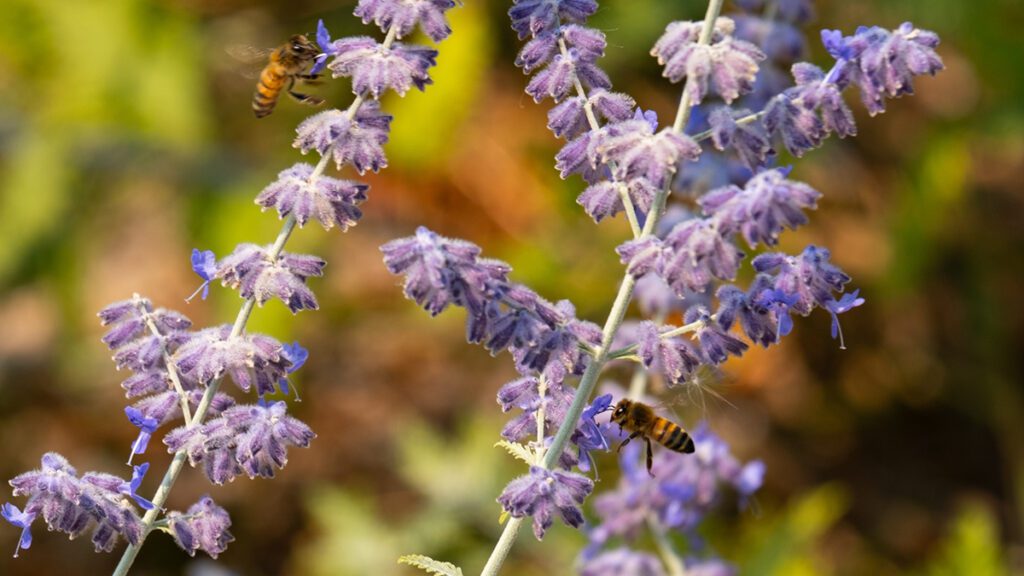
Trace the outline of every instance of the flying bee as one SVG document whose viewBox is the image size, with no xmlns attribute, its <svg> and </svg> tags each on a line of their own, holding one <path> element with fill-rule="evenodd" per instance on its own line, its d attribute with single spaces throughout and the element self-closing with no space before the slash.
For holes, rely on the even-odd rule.
<svg viewBox="0 0 1024 576">
<path fill-rule="evenodd" d="M 314 106 L 321 105 L 325 101 L 320 97 L 294 92 L 294 86 L 298 80 L 310 85 L 316 83 L 318 75 L 310 74 L 305 72 L 308 66 L 313 63 L 320 51 L 317 45 L 302 35 L 292 35 L 289 41 L 274 49 L 267 51 L 244 47 L 231 47 L 228 51 L 235 58 L 244 61 L 261 60 L 267 62 L 258 75 L 259 79 L 252 101 L 252 108 L 256 117 L 261 118 L 271 114 L 281 93 L 285 91 L 297 101 Z"/>
<path fill-rule="evenodd" d="M 617 447 L 618 452 L 634 438 L 643 437 L 646 442 L 647 449 L 646 456 L 646 464 L 649 474 L 653 477 L 652 467 L 653 461 L 651 440 L 654 440 L 669 449 L 681 453 L 693 453 L 695 449 L 694 443 L 687 432 L 679 425 L 665 418 L 656 415 L 653 408 L 643 403 L 623 398 L 616 405 L 611 417 L 611 422 L 619 424 L 620 428 L 627 430 L 632 433 Z"/>
</svg>

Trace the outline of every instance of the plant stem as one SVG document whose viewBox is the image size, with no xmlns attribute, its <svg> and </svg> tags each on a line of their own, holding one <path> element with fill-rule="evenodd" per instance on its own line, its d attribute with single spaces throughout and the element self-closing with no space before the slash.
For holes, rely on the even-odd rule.
<svg viewBox="0 0 1024 576">
<path fill-rule="evenodd" d="M 673 548 L 664 530 L 655 519 L 648 517 L 647 522 L 651 533 L 660 554 L 670 576 L 686 576 L 685 566 Z"/>
<path fill-rule="evenodd" d="M 165 341 L 161 340 L 161 352 L 167 371 L 169 377 L 175 390 L 179 397 L 184 421 L 187 425 L 191 422 L 192 418 L 187 394 L 184 389 L 180 381 L 176 366 L 172 360 L 167 350 Z M 155 322 L 150 314 L 140 307 L 139 309 L 150 332 L 158 338 L 163 338 Z M 137 293 L 132 296 L 137 300 L 141 300 L 141 296 Z"/>
<path fill-rule="evenodd" d="M 545 456 L 543 464 L 545 468 L 552 468 L 563 451 L 571 433 L 575 428 L 578 420 L 596 385 L 600 373 L 607 359 L 608 350 L 623 320 L 635 287 L 636 279 L 627 273 L 623 278 L 602 332 L 602 341 L 593 358 L 588 364 L 581 378 L 571 405 Z M 516 518 L 508 521 L 480 576 L 497 576 L 517 537 L 522 518 Z M 641 234 L 641 238 L 652 235 L 663 213 L 671 184 L 666 183 L 658 192 Z M 700 44 L 708 44 L 717 18 L 725 0 L 710 0 L 699 40 Z M 689 118 L 692 107 L 688 89 L 692 80 L 688 78 L 682 94 L 673 129 L 680 133 Z"/>
</svg>

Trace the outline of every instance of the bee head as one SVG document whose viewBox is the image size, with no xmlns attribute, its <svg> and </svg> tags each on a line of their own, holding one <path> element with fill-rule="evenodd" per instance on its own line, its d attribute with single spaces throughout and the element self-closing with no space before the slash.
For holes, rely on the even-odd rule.
<svg viewBox="0 0 1024 576">
<path fill-rule="evenodd" d="M 611 418 L 612 421 L 616 421 L 624 419 L 628 413 L 629 410 L 632 403 L 630 400 L 624 398 L 619 401 L 616 405 Z"/>
<path fill-rule="evenodd" d="M 293 35 L 289 40 L 289 48 L 294 54 L 299 55 L 314 54 L 318 52 L 318 48 L 303 35 Z"/>
</svg>

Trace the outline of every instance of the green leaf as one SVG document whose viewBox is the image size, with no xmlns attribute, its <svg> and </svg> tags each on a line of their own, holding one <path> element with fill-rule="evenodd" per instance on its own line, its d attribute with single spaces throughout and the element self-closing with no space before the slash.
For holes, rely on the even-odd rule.
<svg viewBox="0 0 1024 576">
<path fill-rule="evenodd" d="M 460 568 L 450 563 L 438 561 L 422 555 L 404 555 L 398 559 L 398 563 L 403 564 L 407 564 L 422 569 L 430 574 L 434 574 L 438 576 L 464 576 Z"/>
<path fill-rule="evenodd" d="M 516 458 L 521 460 L 528 464 L 535 464 L 536 460 L 535 455 L 527 448 L 521 444 L 510 442 L 506 440 L 502 440 L 494 444 L 495 447 L 502 447 L 510 454 Z"/>
</svg>

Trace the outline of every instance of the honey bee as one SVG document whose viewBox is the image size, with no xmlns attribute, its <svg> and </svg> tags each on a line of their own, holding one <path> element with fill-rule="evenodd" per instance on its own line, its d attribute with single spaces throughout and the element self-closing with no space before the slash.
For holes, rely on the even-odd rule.
<svg viewBox="0 0 1024 576">
<path fill-rule="evenodd" d="M 627 430 L 632 433 L 618 447 L 616 451 L 620 450 L 634 438 L 643 437 L 647 444 L 646 465 L 649 473 L 653 478 L 652 465 L 653 461 L 651 439 L 674 451 L 681 453 L 693 453 L 695 449 L 694 443 L 687 432 L 679 425 L 665 418 L 656 415 L 653 408 L 643 403 L 623 398 L 617 403 L 611 417 L 611 422 L 619 424 L 620 428 Z"/>
<path fill-rule="evenodd" d="M 320 49 L 303 35 L 293 35 L 286 43 L 269 52 L 266 65 L 259 74 L 259 81 L 253 96 L 252 108 L 256 117 L 261 118 L 271 114 L 282 91 L 286 91 L 292 97 L 300 102 L 314 106 L 321 105 L 325 101 L 320 97 L 297 93 L 293 89 L 297 79 L 311 85 L 319 76 L 303 72 L 315 59 Z"/>
</svg>

